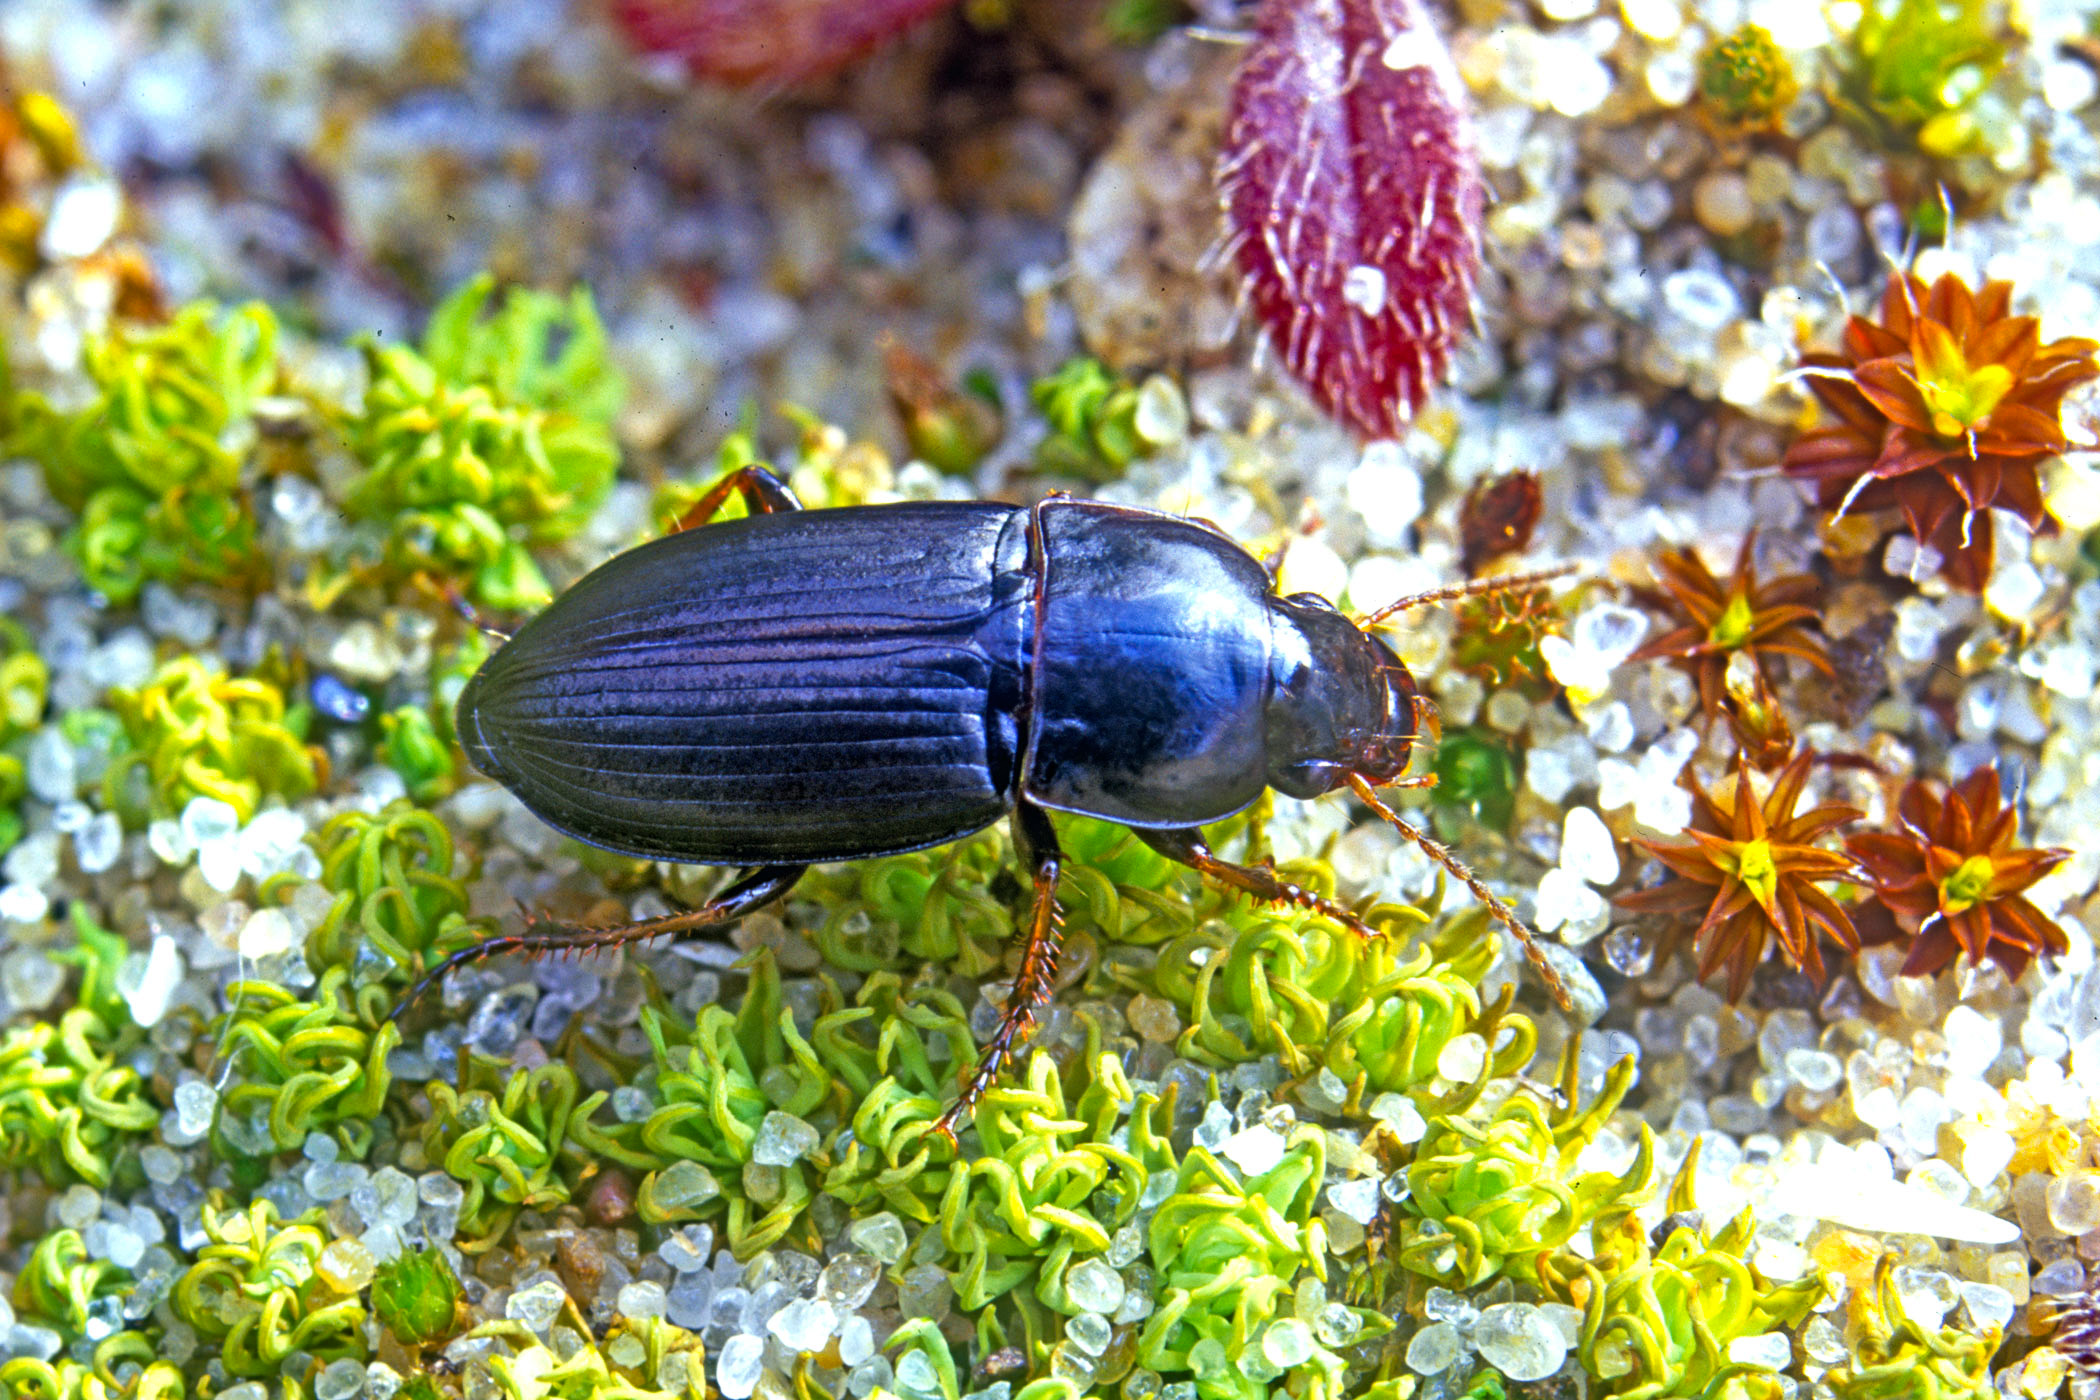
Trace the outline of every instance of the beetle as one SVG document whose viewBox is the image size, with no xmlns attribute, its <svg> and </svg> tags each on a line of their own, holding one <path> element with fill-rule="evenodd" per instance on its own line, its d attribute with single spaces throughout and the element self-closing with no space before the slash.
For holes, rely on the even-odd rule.
<svg viewBox="0 0 2100 1400">
<path fill-rule="evenodd" d="M 1434 782 L 1403 777 L 1432 712 L 1405 664 L 1370 628 L 1406 606 L 1536 583 L 1561 571 L 1467 584 L 1410 597 L 1354 621 L 1316 594 L 1279 595 L 1262 563 L 1207 522 L 1055 495 L 1029 507 L 987 502 L 905 503 L 808 511 L 770 470 L 749 465 L 711 486 L 671 533 L 615 557 L 576 583 L 485 661 L 457 699 L 457 734 L 469 760 L 555 829 L 595 846 L 646 859 L 742 867 L 743 873 L 700 907 L 607 929 L 535 929 L 492 937 L 439 961 L 409 992 L 404 1007 L 455 966 L 502 951 L 552 952 L 715 930 L 788 893 L 809 865 L 907 852 L 959 839 L 1005 818 L 1034 885 L 1018 971 L 1001 1022 L 939 1129 L 946 1137 L 996 1076 L 1052 990 L 1061 943 L 1055 810 L 1121 822 L 1156 851 L 1256 900 L 1303 907 L 1371 938 L 1379 935 L 1349 908 L 1261 867 L 1230 863 L 1210 849 L 1199 828 L 1243 809 L 1269 789 L 1307 800 L 1346 787 L 1469 887 L 1519 939 L 1557 997 L 1566 991 L 1525 925 L 1443 846 L 1403 819 L 1374 789 Z M 743 518 L 712 520 L 733 494 L 748 504 Z"/>
</svg>

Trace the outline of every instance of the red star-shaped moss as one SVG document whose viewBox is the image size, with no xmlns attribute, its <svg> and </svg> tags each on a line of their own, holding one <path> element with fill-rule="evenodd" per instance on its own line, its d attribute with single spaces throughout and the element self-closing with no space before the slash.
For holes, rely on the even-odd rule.
<svg viewBox="0 0 2100 1400">
<path fill-rule="evenodd" d="M 1810 631 L 1818 615 L 1808 602 L 1818 590 L 1817 580 L 1807 575 L 1792 575 L 1760 584 L 1752 562 L 1755 531 L 1743 541 L 1727 583 L 1717 580 L 1691 548 L 1664 553 L 1654 568 L 1664 591 L 1636 589 L 1636 597 L 1679 624 L 1634 652 L 1633 659 L 1670 658 L 1678 661 L 1698 684 L 1703 715 L 1710 722 L 1729 699 L 1725 681 L 1729 659 L 1740 652 L 1749 656 L 1768 686 L 1772 683 L 1770 659 L 1780 654 L 1794 656 L 1832 675 L 1831 657 Z"/>
<path fill-rule="evenodd" d="M 1848 951 L 1860 946 L 1851 918 L 1819 885 L 1858 876 L 1852 862 L 1842 853 L 1816 845 L 1819 839 L 1862 815 L 1855 809 L 1831 803 L 1797 815 L 1812 757 L 1804 750 L 1782 768 L 1762 802 L 1756 798 L 1748 764 L 1739 757 L 1732 789 L 1710 793 L 1688 777 L 1696 812 L 1683 840 L 1663 841 L 1635 838 L 1635 843 L 1666 865 L 1675 877 L 1656 887 L 1616 897 L 1618 908 L 1634 912 L 1702 918 L 1693 935 L 1702 980 L 1726 965 L 1728 999 L 1740 1000 L 1768 944 L 1776 944 L 1787 961 L 1820 981 L 1823 973 L 1818 934 L 1827 934 Z"/>
<path fill-rule="evenodd" d="M 1820 505 L 1840 511 L 1900 508 L 1916 538 L 1941 552 L 1944 574 L 1957 586 L 1979 592 L 1990 576 L 1993 551 L 1990 509 L 2007 509 L 2038 531 L 2048 526 L 2037 466 L 2069 445 L 2061 423 L 2061 401 L 2071 389 L 2100 375 L 2099 344 L 2082 338 L 2040 343 L 2036 318 L 2010 315 L 2011 284 L 1995 280 L 1974 291 L 1950 273 L 1928 286 L 1914 275 L 1891 274 L 1878 321 L 1855 315 L 1848 320 L 1842 353 L 1806 356 L 1812 392 L 1839 421 L 1806 434 L 1790 448 L 1783 462 L 1786 473 L 1814 484 Z"/>
<path fill-rule="evenodd" d="M 2021 894 L 2070 856 L 2068 849 L 2016 848 L 2017 811 L 2003 801 L 1998 767 L 1987 764 L 1949 790 L 1919 779 L 1907 783 L 1898 802 L 1898 831 L 1861 833 L 1848 838 L 1847 847 L 1868 872 L 1884 917 L 1865 921 L 1865 941 L 1876 944 L 1907 935 L 1915 940 L 1902 972 L 1914 976 L 1932 975 L 1964 954 L 1973 963 L 1989 958 L 2017 979 L 2036 955 L 2064 952 L 2069 943 L 2061 929 Z"/>
</svg>

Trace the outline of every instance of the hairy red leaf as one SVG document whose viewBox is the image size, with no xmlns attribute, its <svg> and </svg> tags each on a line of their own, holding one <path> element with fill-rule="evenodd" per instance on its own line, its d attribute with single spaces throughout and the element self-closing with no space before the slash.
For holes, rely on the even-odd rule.
<svg viewBox="0 0 2100 1400">
<path fill-rule="evenodd" d="M 1250 303 L 1283 361 L 1323 408 L 1367 438 L 1395 436 L 1448 365 L 1450 348 L 1467 321 L 1485 196 L 1460 78 L 1422 0 L 1263 0 L 1256 36 L 1238 76 L 1219 174 L 1232 250 L 1247 280 Z"/>
<path fill-rule="evenodd" d="M 612 14 L 634 43 L 644 51 L 672 54 L 682 59 L 696 77 L 736 84 L 800 81 L 832 72 L 900 30 L 948 6 L 953 0 L 612 0 Z"/>
</svg>

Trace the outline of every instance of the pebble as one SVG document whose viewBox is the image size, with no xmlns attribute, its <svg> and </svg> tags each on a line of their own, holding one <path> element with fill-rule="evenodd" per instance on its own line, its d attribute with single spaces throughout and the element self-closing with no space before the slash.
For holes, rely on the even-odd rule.
<svg viewBox="0 0 2100 1400">
<path fill-rule="evenodd" d="M 616 1310 L 620 1315 L 631 1318 L 664 1317 L 667 1304 L 666 1290 L 660 1283 L 643 1280 L 627 1284 L 620 1289 L 616 1298 Z"/>
<path fill-rule="evenodd" d="M 1072 1344 L 1088 1356 L 1098 1357 L 1105 1351 L 1113 1335 L 1111 1326 L 1105 1317 L 1095 1312 L 1083 1312 L 1067 1319 L 1065 1331 Z"/>
<path fill-rule="evenodd" d="M 817 1149 L 820 1139 L 815 1129 L 798 1117 L 777 1110 L 766 1113 L 752 1146 L 752 1160 L 761 1165 L 782 1167 L 791 1166 Z"/>
<path fill-rule="evenodd" d="M 1255 1125 L 1233 1134 L 1220 1145 L 1220 1153 L 1248 1176 L 1259 1176 L 1274 1168 L 1283 1159 L 1287 1140 L 1279 1133 L 1262 1125 Z"/>
<path fill-rule="evenodd" d="M 218 1095 L 210 1084 L 201 1080 L 189 1080 L 178 1084 L 174 1091 L 174 1105 L 179 1129 L 189 1140 L 194 1141 L 209 1131 L 217 1111 Z"/>
<path fill-rule="evenodd" d="M 893 1212 L 883 1211 L 854 1222 L 847 1227 L 847 1237 L 856 1246 L 888 1265 L 898 1264 L 904 1257 L 909 1241 L 900 1219 Z"/>
<path fill-rule="evenodd" d="M 1733 172 L 1723 171 L 1707 174 L 1694 186 L 1692 197 L 1694 214 L 1705 228 L 1718 236 L 1728 237 L 1741 233 L 1751 225 L 1756 212 L 1744 177 Z"/>
<path fill-rule="evenodd" d="M 655 1176 L 654 1199 L 662 1209 L 674 1211 L 693 1208 L 720 1195 L 719 1184 L 707 1168 L 690 1160 L 672 1163 Z"/>
<path fill-rule="evenodd" d="M 148 951 L 128 953 L 116 976 L 116 990 L 125 1000 L 134 1021 L 141 1027 L 150 1028 L 161 1020 L 184 975 L 183 963 L 173 938 L 159 934 Z"/>
<path fill-rule="evenodd" d="M 1464 1340 L 1457 1327 L 1448 1322 L 1437 1321 L 1424 1326 L 1410 1339 L 1405 1358 L 1409 1369 L 1421 1375 L 1436 1375 L 1449 1368 L 1460 1356 Z"/>
<path fill-rule="evenodd" d="M 316 1274 L 338 1293 L 349 1295 L 356 1293 L 371 1283 L 376 1273 L 377 1262 L 369 1249 L 357 1239 L 344 1238 L 333 1241 L 322 1250 L 315 1263 Z"/>
<path fill-rule="evenodd" d="M 1534 1306 L 1518 1303 L 1498 1304 L 1483 1310 L 1473 1327 L 1471 1339 L 1482 1358 L 1513 1381 L 1537 1381 L 1555 1373 L 1566 1358 L 1569 1343 L 1559 1328 Z"/>
<path fill-rule="evenodd" d="M 1121 1306 L 1126 1290 L 1123 1278 L 1110 1266 L 1098 1258 L 1088 1258 L 1075 1263 L 1066 1273 L 1065 1283 L 1067 1294 L 1073 1305 L 1087 1312 L 1111 1314 Z"/>
<path fill-rule="evenodd" d="M 754 1392 L 763 1370 L 764 1339 L 750 1334 L 740 1334 L 728 1339 L 717 1357 L 715 1383 L 725 1400 L 744 1400 Z"/>
</svg>

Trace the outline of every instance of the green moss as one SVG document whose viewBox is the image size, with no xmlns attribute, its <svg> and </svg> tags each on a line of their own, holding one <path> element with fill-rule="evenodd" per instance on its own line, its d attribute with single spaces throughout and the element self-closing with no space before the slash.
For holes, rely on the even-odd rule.
<svg viewBox="0 0 2100 1400">
<path fill-rule="evenodd" d="M 207 1241 L 175 1286 L 171 1301 L 174 1312 L 206 1343 L 214 1345 L 227 1372 L 240 1378 L 275 1374 L 292 1352 L 303 1351 L 324 1362 L 340 1357 L 363 1358 L 365 1309 L 357 1298 L 336 1296 L 316 1275 L 315 1265 L 327 1241 L 318 1225 L 323 1213 L 317 1208 L 289 1221 L 280 1221 L 273 1203 L 259 1199 L 243 1210 L 229 1210 L 217 1199 L 203 1205 L 202 1218 Z"/>
<path fill-rule="evenodd" d="M 637 1211 L 647 1223 L 665 1223 L 726 1215 L 725 1234 L 737 1257 L 744 1258 L 779 1241 L 800 1224 L 812 1197 L 816 1177 L 829 1163 L 824 1151 L 786 1166 L 756 1162 L 753 1151 L 767 1116 L 777 1112 L 806 1121 L 822 1106 L 836 1119 L 846 1107 L 843 1089 L 796 1026 L 792 1012 L 782 1004 L 777 967 L 769 951 L 761 950 L 752 963 L 749 990 L 735 1015 L 717 1005 L 703 1006 L 689 1034 L 652 1009 L 644 1011 L 643 1028 L 656 1052 L 658 1106 L 639 1132 L 643 1146 L 662 1163 L 692 1162 L 708 1170 L 721 1190 L 717 1197 L 695 1201 L 667 1190 L 662 1171 L 644 1178 L 637 1195 Z"/>
<path fill-rule="evenodd" d="M 26 793 L 26 775 L 22 753 L 27 736 L 41 724 L 47 698 L 49 674 L 26 629 L 12 619 L 0 618 L 0 856 L 13 846 L 22 834 L 22 822 L 16 806 Z"/>
<path fill-rule="evenodd" d="M 2003 1338 L 1996 1326 L 1976 1331 L 1955 1325 L 1926 1330 L 1910 1317 L 1895 1287 L 1895 1259 L 1885 1255 L 1877 1267 L 1873 1294 L 1850 1340 L 1851 1356 L 1824 1377 L 1839 1400 L 1990 1400 L 1999 1394 L 1989 1365 Z"/>
<path fill-rule="evenodd" d="M 146 1363 L 130 1380 L 120 1380 L 110 1366 L 100 1361 L 91 1366 L 64 1357 L 52 1363 L 25 1356 L 0 1362 L 0 1391 L 17 1400 L 184 1400 L 188 1393 L 181 1370 L 170 1362 L 153 1360 L 149 1347 L 145 1356 L 122 1358 Z M 119 1335 L 143 1342 L 135 1332 Z"/>
<path fill-rule="evenodd" d="M 1074 357 L 1053 374 L 1036 381 L 1030 388 L 1030 398 L 1049 426 L 1049 434 L 1037 448 L 1037 466 L 1046 472 L 1096 483 L 1116 479 L 1130 463 L 1157 447 L 1138 428 L 1139 388 L 1113 374 L 1095 359 Z"/>
<path fill-rule="evenodd" d="M 1675 1179 L 1668 1204 L 1677 1223 L 1657 1247 L 1639 1218 L 1628 1210 L 1600 1218 L 1592 1227 L 1593 1258 L 1562 1253 L 1540 1271 L 1544 1293 L 1585 1311 L 1576 1355 L 1604 1394 L 1631 1400 L 1774 1400 L 1781 1394 L 1775 1373 L 1729 1361 L 1728 1348 L 1736 1339 L 1792 1329 L 1800 1324 L 1823 1293 L 1818 1281 L 1774 1282 L 1748 1262 L 1756 1231 L 1755 1213 L 1747 1209 L 1711 1237 L 1694 1213 L 1695 1150 Z"/>
<path fill-rule="evenodd" d="M 1841 78 L 1835 95 L 1840 109 L 1892 146 L 1912 146 L 1927 155 L 1947 158 L 1979 151 L 1984 140 L 1972 114 L 1974 106 L 2002 70 L 2007 54 L 1989 0 L 1865 0 L 1858 24 L 1843 43 Z"/>
<path fill-rule="evenodd" d="M 71 1339 L 84 1334 L 95 1302 L 121 1294 L 130 1284 L 129 1272 L 105 1260 L 90 1260 L 80 1231 L 64 1227 L 44 1235 L 31 1251 L 14 1285 L 14 1304 L 24 1315 L 43 1321 Z"/>
<path fill-rule="evenodd" d="M 420 349 L 364 343 L 370 383 L 359 411 L 346 415 L 341 428 L 349 449 L 364 468 L 343 503 L 378 555 L 363 562 L 398 580 L 420 573 L 464 582 L 470 597 L 485 606 L 512 611 L 544 603 L 549 591 L 529 546 L 566 539 L 581 528 L 609 492 L 620 457 L 610 427 L 624 390 L 609 362 L 605 333 L 587 294 L 579 290 L 565 300 L 529 290 L 511 290 L 493 312 L 485 315 L 495 284 L 486 274 L 464 285 L 435 310 Z"/>
<path fill-rule="evenodd" d="M 1472 726 L 1446 734 L 1438 745 L 1434 770 L 1438 781 L 1430 796 L 1439 813 L 1473 820 L 1495 831 L 1506 831 L 1513 814 L 1516 793 L 1520 779 L 1519 751 L 1485 726 Z"/>
<path fill-rule="evenodd" d="M 1790 61 L 1764 27 L 1747 22 L 1730 33 L 1713 39 L 1699 55 L 1697 79 L 1701 110 L 1711 124 L 1725 132 L 1744 133 L 1770 129 L 1799 92 Z"/>
<path fill-rule="evenodd" d="M 391 1003 L 387 991 L 375 985 L 353 990 L 345 967 L 325 969 L 307 1001 L 291 988 L 263 980 L 236 981 L 225 989 L 231 1008 L 212 1024 L 221 1055 L 235 1072 L 219 1096 L 220 1111 L 212 1131 L 213 1146 L 224 1155 L 254 1157 L 298 1147 L 313 1131 L 331 1132 L 352 1155 L 362 1157 L 371 1140 L 371 1120 L 380 1114 L 392 1081 L 386 1057 L 401 1042 L 397 1025 L 381 1019 Z"/>
<path fill-rule="evenodd" d="M 372 1311 L 396 1339 L 412 1349 L 448 1338 L 457 1329 L 460 1300 L 460 1283 L 442 1252 L 435 1249 L 416 1248 L 401 1251 L 395 1258 L 378 1266 L 371 1287 Z"/>
<path fill-rule="evenodd" d="M 201 657 L 185 654 L 164 662 L 149 681 L 140 688 L 111 690 L 110 703 L 121 722 L 129 750 L 115 756 L 103 776 L 103 802 L 137 828 L 153 817 L 175 817 L 197 796 L 228 802 L 244 824 L 253 818 L 267 796 L 296 799 L 315 791 L 324 772 L 320 751 L 303 742 L 309 711 L 288 706 L 282 689 L 259 676 L 231 678 Z"/>
<path fill-rule="evenodd" d="M 458 1243 L 463 1252 L 481 1253 L 499 1244 L 520 1210 L 550 1208 L 568 1201 L 580 1161 L 579 1153 L 563 1154 L 581 1093 L 575 1072 L 565 1062 L 548 1063 L 526 1072 L 513 1071 L 507 1061 L 473 1055 L 458 1090 L 438 1079 L 426 1084 L 431 1110 L 419 1129 L 426 1156 L 462 1184 Z"/>
<path fill-rule="evenodd" d="M 426 705 L 403 705 L 381 717 L 382 735 L 376 755 L 401 777 L 412 800 L 422 803 L 434 802 L 450 795 L 458 784 L 458 775 L 450 744 L 441 733 Z"/>
<path fill-rule="evenodd" d="M 127 953 L 122 939 L 94 925 L 81 903 L 72 907 L 79 945 L 57 956 L 82 968 L 81 986 L 74 1004 L 52 1020 L 39 1020 L 7 1030 L 0 1038 L 0 1166 L 34 1168 L 48 1184 L 76 1178 L 98 1188 L 110 1185 L 119 1159 L 139 1136 L 151 1132 L 160 1116 L 128 1056 L 142 1038 L 115 989 L 115 976 Z"/>
<path fill-rule="evenodd" d="M 1563 1057 L 1557 1104 L 1522 1084 L 1491 1112 L 1446 1113 L 1432 1120 L 1407 1170 L 1409 1220 L 1397 1255 L 1404 1268 L 1454 1288 L 1474 1288 L 1502 1276 L 1535 1281 L 1541 1264 L 1597 1217 L 1636 1205 L 1651 1188 L 1654 1144 L 1644 1124 L 1635 1158 L 1623 1175 L 1578 1171 L 1577 1163 L 1631 1086 L 1635 1066 L 1630 1056 L 1613 1068 L 1592 1104 L 1579 1111 L 1578 1042 L 1572 1042 Z"/>
<path fill-rule="evenodd" d="M 705 1351 L 698 1337 L 657 1317 L 617 1319 L 602 1340 L 587 1340 L 565 1355 L 558 1355 L 517 1322 L 490 1323 L 473 1335 L 499 1338 L 516 1348 L 515 1355 L 492 1354 L 488 1364 L 496 1393 L 506 1400 L 706 1400 L 711 1393 L 704 1380 Z M 590 1330 L 579 1315 L 571 1319 L 587 1338 Z"/>
<path fill-rule="evenodd" d="M 1137 1346 L 1140 1363 L 1164 1376 L 1190 1375 L 1202 1400 L 1267 1400 L 1274 1393 L 1338 1395 L 1342 1388 L 1344 1360 L 1313 1331 L 1325 1304 L 1326 1230 L 1315 1212 L 1327 1169 L 1324 1134 L 1316 1127 L 1293 1130 L 1280 1162 L 1262 1174 L 1244 1176 L 1197 1146 L 1182 1159 L 1175 1188 L 1154 1214 L 1147 1237 L 1156 1277 L 1157 1309 L 1144 1324 Z M 1375 1312 L 1332 1305 L 1341 1309 L 1323 1328 L 1345 1325 L 1351 1345 L 1390 1326 Z M 1309 1359 L 1287 1368 L 1274 1363 L 1268 1333 L 1277 1328 L 1304 1330 Z"/>
<path fill-rule="evenodd" d="M 1089 1056 L 1091 1072 L 1076 1100 L 1068 1100 L 1052 1058 L 1040 1052 L 1030 1057 L 1023 1082 L 989 1089 L 973 1113 L 981 1154 L 954 1170 L 941 1203 L 941 1236 L 951 1256 L 958 1303 L 973 1310 L 1032 1281 L 1032 1299 L 1061 1314 L 1079 1312 L 1066 1290 L 1067 1270 L 1078 1260 L 1107 1252 L 1115 1231 L 1134 1220 L 1150 1186 L 1175 1172 L 1175 1157 L 1165 1135 L 1173 1103 L 1133 1091 L 1113 1056 Z M 1129 1112 L 1128 1134 L 1118 1134 L 1119 1120 Z"/>
<path fill-rule="evenodd" d="M 268 557 L 259 549 L 243 477 L 256 436 L 253 414 L 260 399 L 285 391 L 277 356 L 277 323 L 267 308 L 254 303 L 226 313 L 206 302 L 183 307 L 165 326 L 120 325 L 85 346 L 82 366 L 94 392 L 83 406 L 63 410 L 33 391 L 18 393 L 9 404 L 10 448 L 39 462 L 52 495 L 80 516 L 67 542 L 90 585 L 118 602 L 132 599 L 145 582 L 256 586 Z"/>
<path fill-rule="evenodd" d="M 359 983 L 383 980 L 402 986 L 440 957 L 480 940 L 489 931 L 485 922 L 468 919 L 470 901 L 461 876 L 450 831 L 435 815 L 399 798 L 375 816 L 351 809 L 330 819 L 311 840 L 321 862 L 320 883 L 335 897 L 332 905 L 307 936 L 306 958 L 315 969 L 350 968 Z M 266 889 L 266 897 L 287 897 L 297 886 L 296 877 L 284 877 Z"/>
<path fill-rule="evenodd" d="M 797 889 L 797 898 L 808 897 L 824 907 L 825 917 L 811 937 L 828 964 L 849 971 L 899 970 L 921 962 L 937 962 L 965 976 L 982 976 L 994 969 L 1014 929 L 1013 911 L 988 890 L 1010 867 L 1010 845 L 1002 828 L 994 828 L 957 842 L 925 851 L 811 870 Z"/>
</svg>

